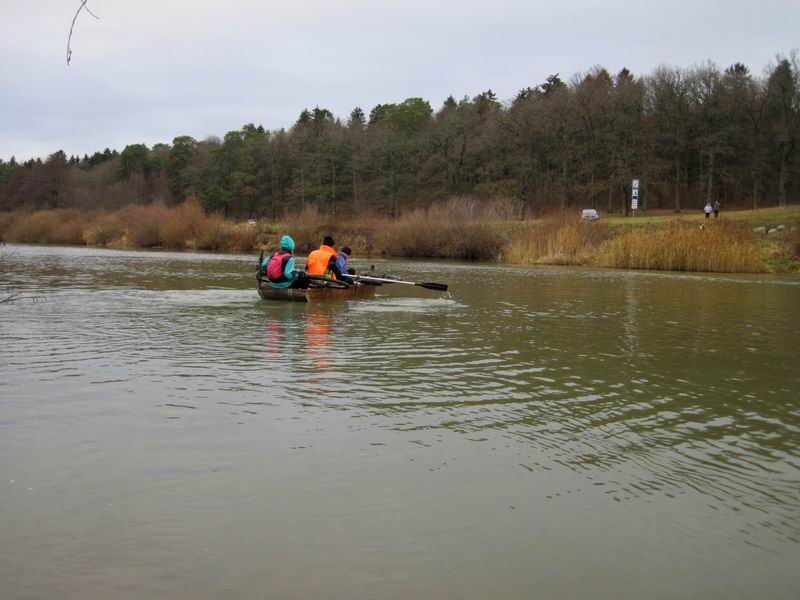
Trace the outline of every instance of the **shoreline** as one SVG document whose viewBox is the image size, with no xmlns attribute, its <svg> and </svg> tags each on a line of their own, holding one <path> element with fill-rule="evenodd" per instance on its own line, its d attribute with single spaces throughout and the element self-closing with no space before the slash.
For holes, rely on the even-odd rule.
<svg viewBox="0 0 800 600">
<path fill-rule="evenodd" d="M 647 213 L 634 217 L 606 216 L 595 222 L 581 221 L 572 211 L 526 221 L 503 220 L 469 207 L 449 205 L 443 210 L 414 211 L 394 221 L 384 218 L 338 220 L 311 212 L 287 217 L 280 222 L 236 222 L 205 214 L 197 203 L 191 201 L 169 208 L 159 205 L 138 205 L 110 213 L 65 209 L 32 212 L 0 213 L 0 241 L 17 244 L 108 248 L 121 251 L 130 250 L 245 254 L 274 251 L 280 235 L 287 233 L 295 239 L 300 257 L 317 246 L 322 236 L 330 233 L 343 245 L 352 246 L 355 258 L 378 259 L 443 259 L 525 266 L 543 265 L 592 267 L 675 272 L 744 273 L 800 273 L 800 206 L 724 212 L 720 218 L 704 219 L 701 214 Z"/>
</svg>

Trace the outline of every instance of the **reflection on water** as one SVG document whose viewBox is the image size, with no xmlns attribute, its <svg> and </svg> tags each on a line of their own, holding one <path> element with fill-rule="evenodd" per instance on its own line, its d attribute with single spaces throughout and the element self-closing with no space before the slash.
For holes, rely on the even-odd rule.
<svg viewBox="0 0 800 600">
<path fill-rule="evenodd" d="M 800 280 L 789 278 L 516 268 L 448 263 L 387 263 L 383 269 L 408 279 L 450 282 L 452 296 L 398 286 L 380 288 L 377 299 L 324 305 L 263 302 L 254 290 L 252 257 L 17 247 L 5 266 L 4 283 L 48 299 L 44 304 L 2 307 L 0 370 L 0 535 L 20 554 L 0 560 L 0 580 L 10 583 L 11 597 L 142 597 L 251 597 L 312 598 L 343 597 L 793 597 L 800 589 L 794 570 L 800 547 L 800 385 Z"/>
</svg>

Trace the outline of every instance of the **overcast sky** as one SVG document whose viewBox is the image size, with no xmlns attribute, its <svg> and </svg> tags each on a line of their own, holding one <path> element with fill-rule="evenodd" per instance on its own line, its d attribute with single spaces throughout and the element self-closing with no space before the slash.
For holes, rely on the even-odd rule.
<svg viewBox="0 0 800 600">
<path fill-rule="evenodd" d="M 73 33 L 71 66 L 66 65 L 66 43 L 70 24 L 81 0 L 0 0 L 2 27 L 0 43 L 0 159 L 44 157 L 59 149 L 78 156 L 108 147 L 120 150 L 128 143 L 169 143 L 176 135 L 219 136 L 250 122 L 274 129 L 291 126 L 304 107 L 324 106 L 343 119 L 356 105 L 368 112 L 374 105 L 419 96 L 429 100 L 436 110 L 450 93 L 458 98 L 492 88 L 501 99 L 511 99 L 520 88 L 539 84 L 552 72 L 566 79 L 599 63 L 614 72 L 626 66 L 636 74 L 647 74 L 660 64 L 688 67 L 709 59 L 723 67 L 738 61 L 760 74 L 775 55 L 800 47 L 800 1 L 675 0 L 668 1 L 582 0 L 278 0 L 89 0 L 88 5 L 100 20 L 81 12 Z"/>
</svg>

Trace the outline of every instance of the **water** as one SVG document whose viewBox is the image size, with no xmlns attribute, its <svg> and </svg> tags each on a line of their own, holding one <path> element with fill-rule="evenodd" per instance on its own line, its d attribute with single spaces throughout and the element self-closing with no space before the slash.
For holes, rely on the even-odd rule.
<svg viewBox="0 0 800 600">
<path fill-rule="evenodd" d="M 417 288 L 383 286 L 377 299 L 319 306 L 262 302 L 254 289 L 253 257 L 16 246 L 4 248 L 2 285 L 45 300 L 0 305 L 0 587 L 2 598 L 303 598 L 796 598 L 800 592 L 800 281 L 795 277 L 672 274 L 397 261 L 353 261 L 412 280 L 449 282 L 452 297 Z"/>
</svg>

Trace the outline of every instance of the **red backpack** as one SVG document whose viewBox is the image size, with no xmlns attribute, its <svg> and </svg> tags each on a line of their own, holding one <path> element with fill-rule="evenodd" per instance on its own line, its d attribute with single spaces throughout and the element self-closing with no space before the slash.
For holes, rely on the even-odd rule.
<svg viewBox="0 0 800 600">
<path fill-rule="evenodd" d="M 282 250 L 273 254 L 269 259 L 265 270 L 268 278 L 271 282 L 278 283 L 289 281 L 284 275 L 286 264 L 292 255 L 290 252 Z"/>
</svg>

